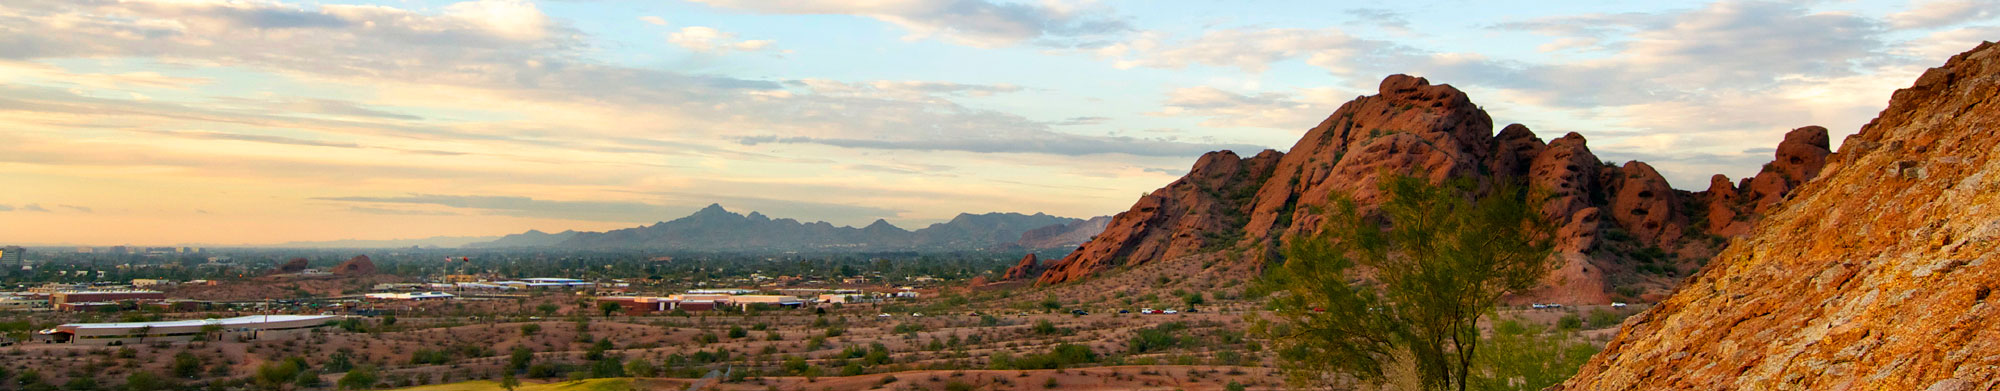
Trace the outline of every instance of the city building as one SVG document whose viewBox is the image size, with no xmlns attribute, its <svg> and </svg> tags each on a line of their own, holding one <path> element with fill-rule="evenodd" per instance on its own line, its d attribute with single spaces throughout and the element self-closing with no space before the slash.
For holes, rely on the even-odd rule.
<svg viewBox="0 0 2000 391">
<path fill-rule="evenodd" d="M 150 322 L 101 323 L 85 323 L 63 324 L 36 334 L 33 339 L 51 343 L 66 343 L 98 345 L 157 342 L 183 342 L 206 336 L 213 339 L 230 339 L 237 338 L 249 340 L 287 338 L 305 334 L 314 328 L 325 326 L 340 318 L 336 316 L 303 315 L 252 315 L 232 318 Z"/>
<path fill-rule="evenodd" d="M 27 250 L 19 246 L 6 246 L 0 248 L 0 268 L 5 268 L 6 273 L 16 272 L 23 269 L 27 266 L 26 256 Z"/>
</svg>

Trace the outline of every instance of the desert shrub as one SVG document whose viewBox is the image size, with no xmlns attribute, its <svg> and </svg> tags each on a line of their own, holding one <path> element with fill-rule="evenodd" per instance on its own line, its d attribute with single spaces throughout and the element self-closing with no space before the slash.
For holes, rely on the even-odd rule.
<svg viewBox="0 0 2000 391">
<path fill-rule="evenodd" d="M 1177 333 L 1186 329 L 1186 325 L 1180 322 L 1171 322 L 1158 325 L 1154 327 L 1139 330 L 1128 343 L 1129 348 L 1127 354 L 1139 354 L 1158 351 L 1178 347 L 1183 344 L 1183 340 Z"/>
</svg>

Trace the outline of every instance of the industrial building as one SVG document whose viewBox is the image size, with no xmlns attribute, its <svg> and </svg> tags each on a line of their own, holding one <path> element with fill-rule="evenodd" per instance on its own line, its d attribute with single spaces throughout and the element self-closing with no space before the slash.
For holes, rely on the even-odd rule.
<svg viewBox="0 0 2000 391">
<path fill-rule="evenodd" d="M 311 315 L 254 315 L 220 319 L 144 322 L 63 324 L 36 334 L 34 340 L 50 343 L 67 343 L 97 345 L 160 342 L 183 342 L 206 336 L 213 339 L 243 339 L 247 340 L 289 338 L 309 332 L 313 328 L 325 326 L 341 317 L 335 316 Z"/>
</svg>

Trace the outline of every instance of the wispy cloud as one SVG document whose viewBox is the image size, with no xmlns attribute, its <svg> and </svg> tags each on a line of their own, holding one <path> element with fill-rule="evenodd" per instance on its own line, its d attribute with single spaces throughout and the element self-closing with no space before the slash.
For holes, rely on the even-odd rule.
<svg viewBox="0 0 2000 391">
<path fill-rule="evenodd" d="M 401 196 L 339 196 L 310 198 L 315 200 L 373 204 L 404 204 L 431 205 L 462 209 L 476 210 L 492 214 L 527 217 L 543 217 L 582 220 L 631 222 L 645 222 L 670 217 L 674 212 L 686 209 L 639 202 L 607 201 L 575 201 L 541 200 L 528 197 L 510 196 L 476 196 L 420 194 Z M 370 212 L 383 212 L 393 210 L 370 206 Z"/>
<path fill-rule="evenodd" d="M 879 2 L 832 0 L 694 0 L 709 5 L 767 14 L 795 14 L 852 15 L 865 17 L 896 25 L 909 32 L 908 39 L 938 37 L 952 42 L 981 47 L 997 47 L 1029 42 L 1058 45 L 1077 39 L 1122 32 L 1132 29 L 1126 22 L 1103 15 L 1102 9 L 1058 5 L 1054 2 L 1039 4 L 1007 3 L 984 0 L 926 0 Z"/>
</svg>

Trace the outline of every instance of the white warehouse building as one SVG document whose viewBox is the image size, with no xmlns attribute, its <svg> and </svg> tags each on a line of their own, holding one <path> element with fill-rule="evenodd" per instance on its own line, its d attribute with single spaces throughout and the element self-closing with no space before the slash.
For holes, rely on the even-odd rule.
<svg viewBox="0 0 2000 391">
<path fill-rule="evenodd" d="M 35 340 L 53 343 L 67 343 L 101 345 L 158 342 L 183 342 L 193 340 L 205 333 L 214 332 L 216 338 L 229 339 L 233 338 L 256 339 L 287 338 L 305 334 L 313 328 L 325 326 L 341 317 L 324 315 L 254 315 L 230 318 L 214 319 L 146 322 L 98 323 L 83 323 L 65 324 L 37 333 Z"/>
</svg>

